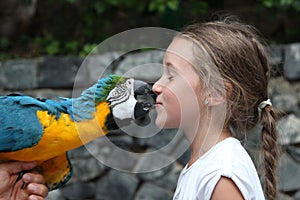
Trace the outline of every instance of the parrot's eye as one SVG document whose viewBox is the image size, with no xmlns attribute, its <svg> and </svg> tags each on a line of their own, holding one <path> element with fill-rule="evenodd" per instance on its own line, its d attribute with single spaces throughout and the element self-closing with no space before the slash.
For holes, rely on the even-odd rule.
<svg viewBox="0 0 300 200">
<path fill-rule="evenodd" d="M 112 95 L 114 96 L 118 96 L 119 92 L 116 90 L 114 91 L 113 91 Z"/>
<path fill-rule="evenodd" d="M 131 85 L 133 81 L 131 79 L 127 79 L 129 80 L 126 80 L 126 83 L 130 85 Z"/>
</svg>

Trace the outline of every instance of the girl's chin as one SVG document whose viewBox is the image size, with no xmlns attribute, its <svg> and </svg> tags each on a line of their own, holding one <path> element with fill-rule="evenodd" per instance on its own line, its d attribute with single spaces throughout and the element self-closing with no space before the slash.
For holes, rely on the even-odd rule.
<svg viewBox="0 0 300 200">
<path fill-rule="evenodd" d="M 158 116 L 155 121 L 156 126 L 161 129 L 166 128 L 165 125 L 165 120 L 161 120 Z"/>
<path fill-rule="evenodd" d="M 167 119 L 162 119 L 158 117 L 157 116 L 155 123 L 158 128 L 163 129 L 169 129 L 178 128 L 180 127 L 173 124 L 174 123 L 169 123 L 169 122 L 165 120 Z"/>
<path fill-rule="evenodd" d="M 156 108 L 156 116 L 157 114 L 155 122 L 157 127 L 160 128 L 165 128 L 165 124 L 167 117 L 167 113 L 163 106 L 159 104 L 157 104 L 155 108 Z"/>
<path fill-rule="evenodd" d="M 168 118 L 168 115 L 166 111 L 163 106 L 159 106 L 157 107 L 156 108 L 156 118 L 155 123 L 157 127 L 161 129 L 163 128 L 167 129 L 168 128 L 178 128 L 178 123 L 175 122 L 179 121 L 170 115 Z M 169 118 L 170 117 L 172 118 Z"/>
</svg>

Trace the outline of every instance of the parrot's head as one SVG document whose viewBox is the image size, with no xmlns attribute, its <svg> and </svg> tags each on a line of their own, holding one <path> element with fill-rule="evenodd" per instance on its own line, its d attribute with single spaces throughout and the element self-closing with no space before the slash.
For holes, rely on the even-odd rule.
<svg viewBox="0 0 300 200">
<path fill-rule="evenodd" d="M 146 117 L 147 113 L 154 106 L 155 102 L 156 95 L 152 91 L 152 86 L 144 81 L 138 80 L 131 78 L 127 78 L 116 75 L 111 75 L 107 77 L 100 79 L 97 85 L 95 103 L 100 102 L 105 99 L 110 105 L 113 117 L 118 120 L 124 120 L 128 119 L 131 120 L 140 120 Z"/>
</svg>

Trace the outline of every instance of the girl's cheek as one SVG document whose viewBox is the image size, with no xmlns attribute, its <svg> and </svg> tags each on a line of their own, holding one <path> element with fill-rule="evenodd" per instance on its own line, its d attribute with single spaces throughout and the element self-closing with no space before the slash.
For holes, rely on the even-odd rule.
<svg viewBox="0 0 300 200">
<path fill-rule="evenodd" d="M 178 97 L 173 91 L 168 88 L 165 88 L 163 93 L 161 95 L 163 103 L 162 105 L 157 105 L 156 110 L 157 113 L 156 124 L 159 128 L 179 128 L 181 116 L 181 107 L 179 102 Z"/>
</svg>

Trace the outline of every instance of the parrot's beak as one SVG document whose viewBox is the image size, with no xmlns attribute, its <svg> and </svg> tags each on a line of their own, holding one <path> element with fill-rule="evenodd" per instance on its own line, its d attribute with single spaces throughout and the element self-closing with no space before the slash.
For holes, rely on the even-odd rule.
<svg viewBox="0 0 300 200">
<path fill-rule="evenodd" d="M 156 95 L 152 90 L 152 85 L 140 80 L 134 80 L 134 95 L 139 104 L 141 104 L 144 111 L 144 112 L 148 112 L 150 109 L 154 107 L 156 100 Z"/>
</svg>

